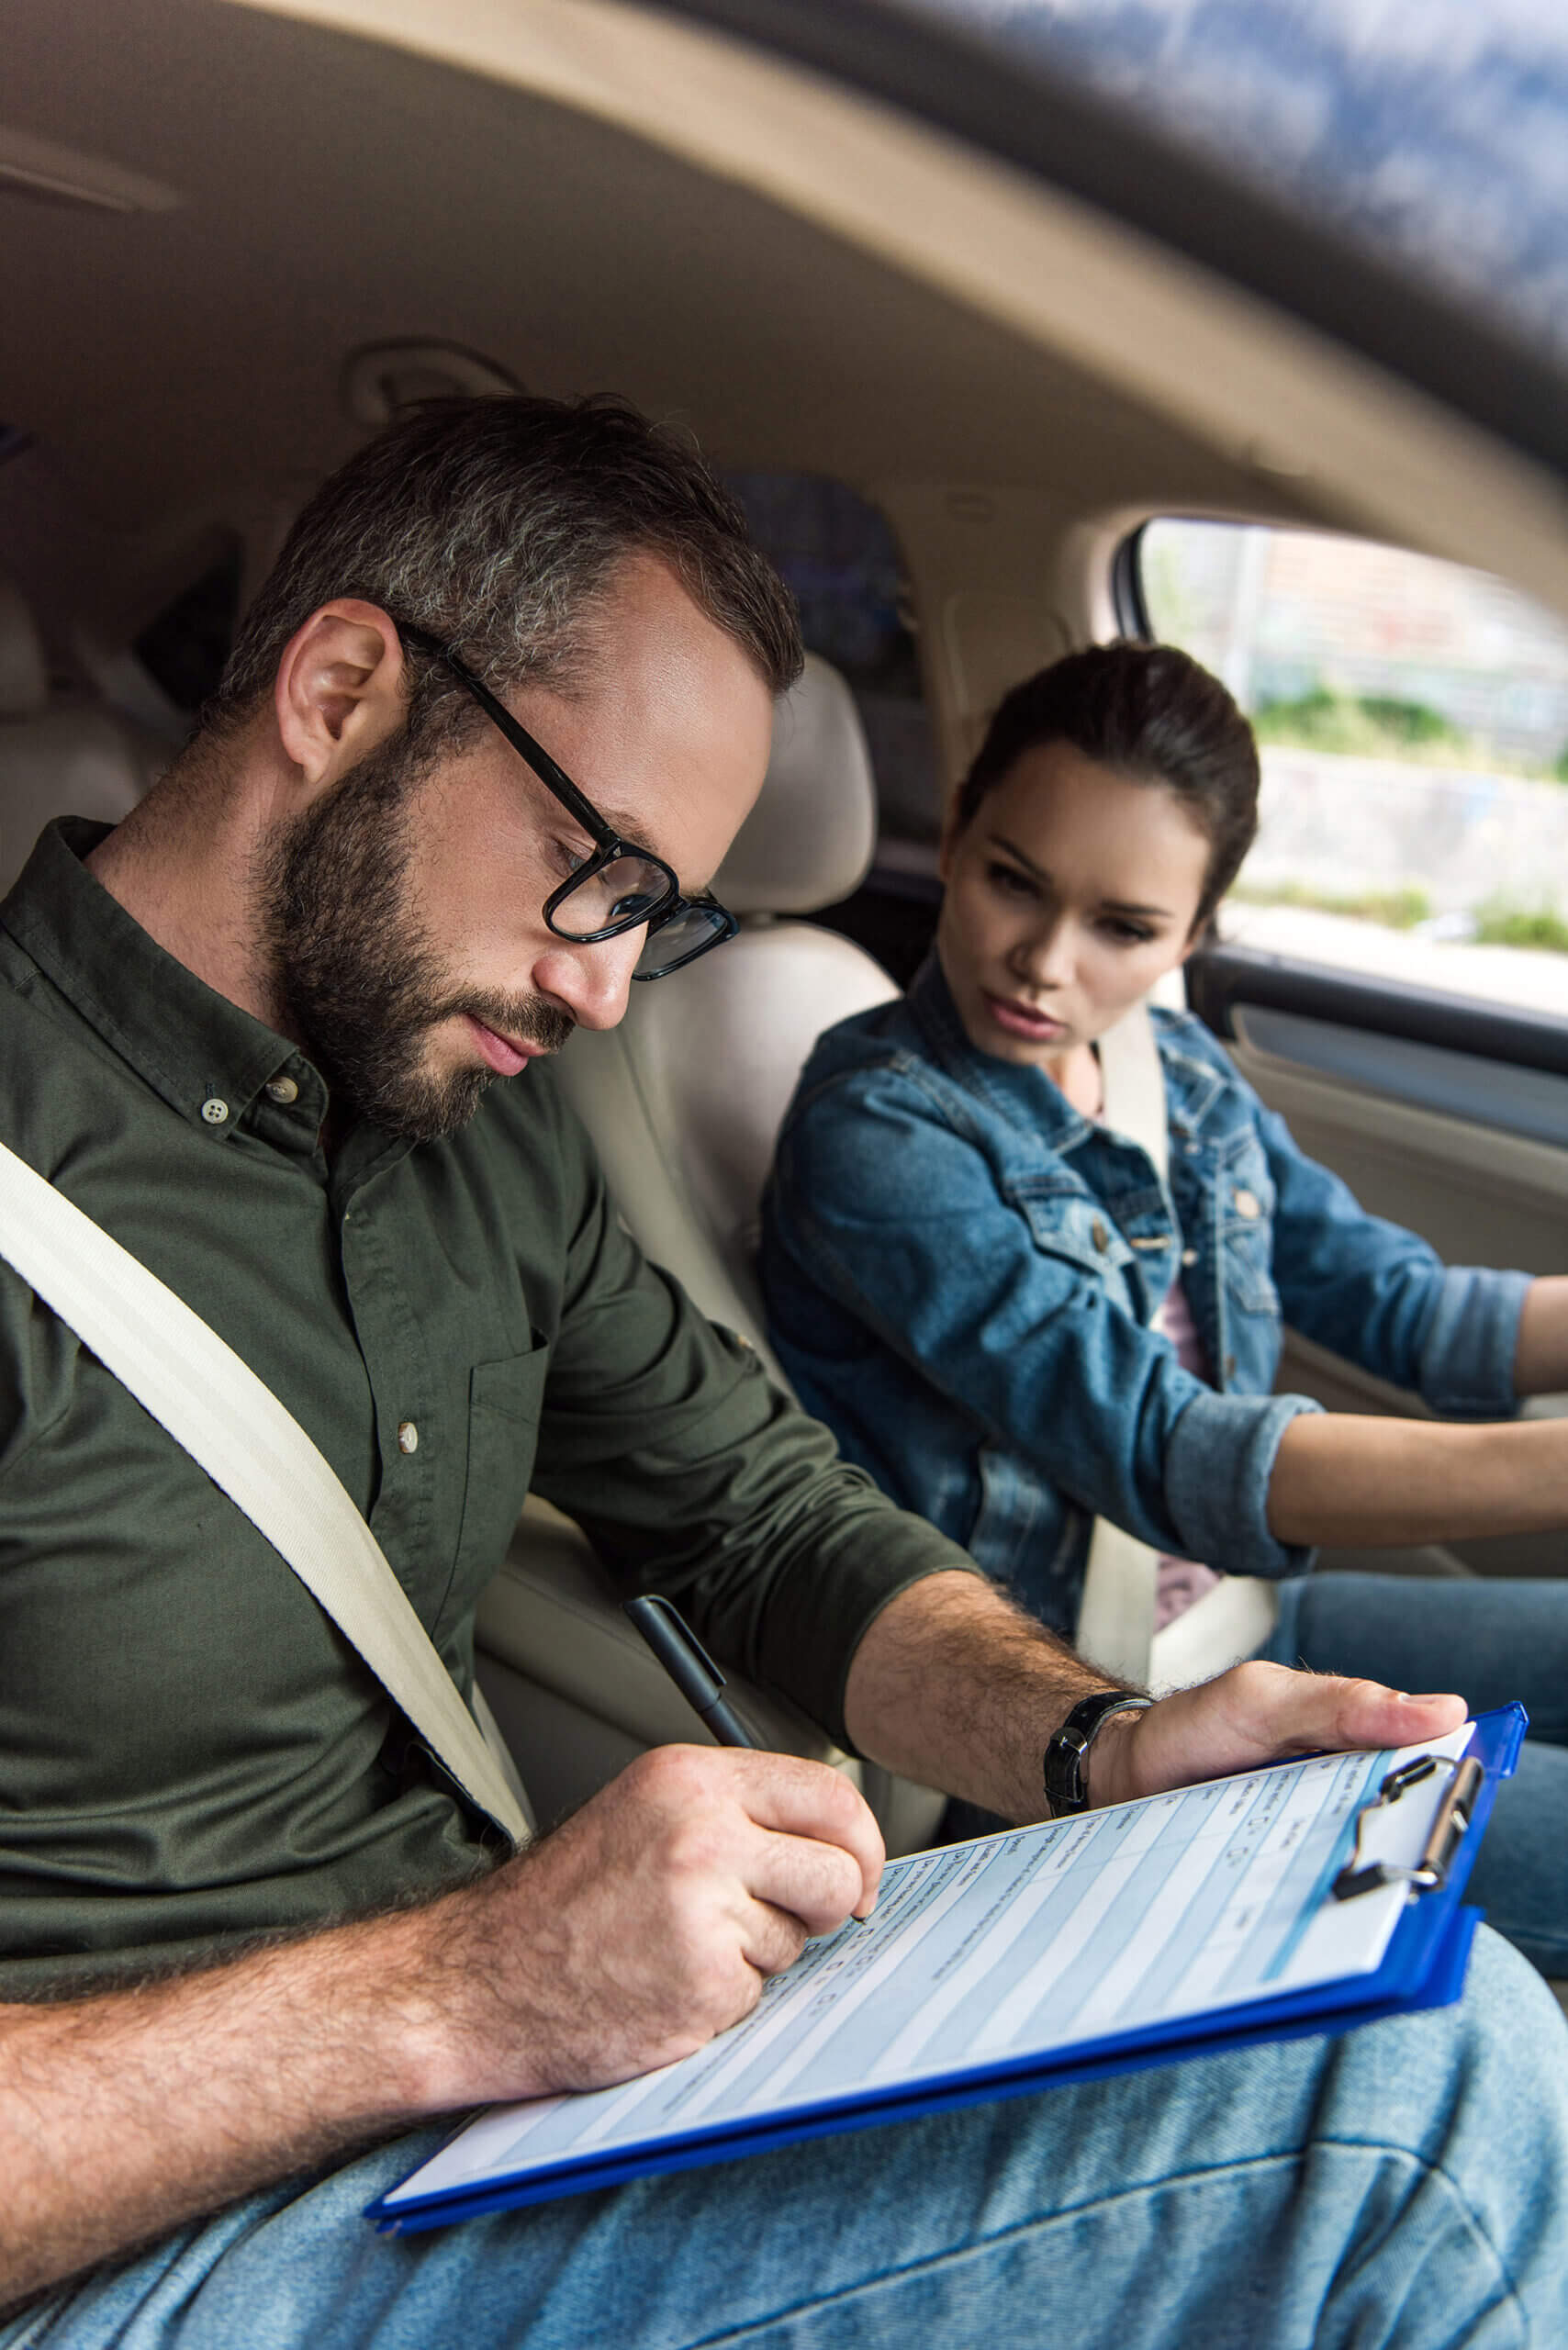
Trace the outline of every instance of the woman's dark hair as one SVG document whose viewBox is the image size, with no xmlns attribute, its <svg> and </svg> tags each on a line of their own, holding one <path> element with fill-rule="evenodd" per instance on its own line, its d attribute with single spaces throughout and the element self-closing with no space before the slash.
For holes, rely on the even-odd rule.
<svg viewBox="0 0 1568 2350">
<path fill-rule="evenodd" d="M 1025 752 L 1058 741 L 1136 780 L 1162 785 L 1176 794 L 1210 843 L 1210 860 L 1193 928 L 1204 923 L 1234 879 L 1257 833 L 1260 768 L 1253 731 L 1224 684 L 1177 647 L 1122 641 L 1067 655 L 1011 690 L 998 707 L 979 753 L 958 789 L 952 820 L 955 836 L 966 830 L 981 802 Z"/>
</svg>

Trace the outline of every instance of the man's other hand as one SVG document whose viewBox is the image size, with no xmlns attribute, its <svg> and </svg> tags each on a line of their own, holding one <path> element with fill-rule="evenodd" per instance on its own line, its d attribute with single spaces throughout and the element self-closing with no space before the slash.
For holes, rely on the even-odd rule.
<svg viewBox="0 0 1568 2350">
<path fill-rule="evenodd" d="M 431 2065 L 430 2103 L 446 2107 L 599 2086 L 633 2076 L 691 2053 L 752 2010 L 767 1978 L 791 1966 L 807 1940 L 871 1910 L 886 1853 L 875 1818 L 849 1780 L 821 1762 L 757 1751 L 668 1745 L 644 1753 L 559 1828 L 479 1885 L 426 1912 L 428 1963 L 415 1994 Z"/>
<path fill-rule="evenodd" d="M 1400 1747 L 1443 1735 L 1467 1718 L 1463 1698 L 1449 1694 L 1407 1695 L 1366 1680 L 1310 1673 L 1260 1661 L 1249 1661 L 1204 1684 L 1171 1694 L 1146 1710 L 1109 1717 L 1092 1743 L 1088 1762 L 1090 1798 L 1098 1807 L 1248 1770 L 1262 1763 L 1312 1752 Z"/>
</svg>

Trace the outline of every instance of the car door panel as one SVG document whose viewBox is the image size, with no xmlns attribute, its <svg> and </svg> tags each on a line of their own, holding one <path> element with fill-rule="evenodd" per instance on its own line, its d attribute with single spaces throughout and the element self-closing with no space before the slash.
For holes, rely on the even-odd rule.
<svg viewBox="0 0 1568 2350">
<path fill-rule="evenodd" d="M 1195 957 L 1189 971 L 1192 1000 L 1267 1105 L 1283 1116 L 1302 1148 L 1341 1176 L 1367 1208 L 1420 1233 L 1448 1262 L 1515 1265 L 1536 1275 L 1562 1270 L 1568 1200 L 1568 1027 L 1550 1020 L 1351 979 L 1232 949 Z M 1432 1572 L 1549 1574 L 1562 1572 L 1563 1540 L 1556 1534 L 1498 1538 L 1403 1554 L 1334 1552 L 1327 1562 L 1342 1567 L 1383 1564 Z M 1426 1415 L 1423 1403 L 1291 1332 L 1277 1382 L 1282 1390 L 1311 1394 L 1331 1410 Z M 1568 1398 L 1538 1397 L 1523 1407 L 1530 1417 L 1568 1410 Z"/>
</svg>

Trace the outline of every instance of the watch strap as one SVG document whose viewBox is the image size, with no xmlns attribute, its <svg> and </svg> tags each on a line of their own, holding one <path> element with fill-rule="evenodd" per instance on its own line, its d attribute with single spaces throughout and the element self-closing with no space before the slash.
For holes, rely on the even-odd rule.
<svg viewBox="0 0 1568 2350">
<path fill-rule="evenodd" d="M 1083 1776 L 1083 1764 L 1093 1740 L 1103 1722 L 1118 1712 L 1147 1709 L 1152 1701 L 1148 1697 L 1119 1690 L 1102 1690 L 1083 1698 L 1075 1706 L 1046 1748 L 1044 1759 L 1045 1795 L 1053 1818 L 1087 1809 L 1088 1796 Z"/>
</svg>

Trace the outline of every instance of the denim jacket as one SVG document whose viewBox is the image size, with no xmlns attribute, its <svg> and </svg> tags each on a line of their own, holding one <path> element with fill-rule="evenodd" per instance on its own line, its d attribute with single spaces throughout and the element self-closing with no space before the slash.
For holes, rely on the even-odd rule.
<svg viewBox="0 0 1568 2350">
<path fill-rule="evenodd" d="M 1445 1268 L 1421 1239 L 1362 1211 L 1342 1181 L 1305 1157 L 1193 1016 L 1154 1011 L 1170 1132 L 1167 1182 L 1140 1147 L 1079 1113 L 1043 1072 L 978 1052 L 968 1040 L 934 956 L 903 999 L 844 1022 L 818 1039 L 786 1118 L 764 1213 L 761 1268 L 775 1346 L 804 1404 L 898 1502 L 926 1516 L 1057 1628 L 1073 1626 L 1092 1516 L 1105 1514 L 1155 1547 L 1227 1570 L 1279 1577 L 1309 1568 L 1312 1553 L 1277 1542 L 1266 1521 L 1267 1487 L 1283 1428 L 1311 1400 L 1271 1393 L 1284 1324 L 1456 1416 L 1506 1416 L 1524 1274 Z M 1193 1377 L 1149 1320 L 1179 1273 L 1215 1384 Z"/>
</svg>

